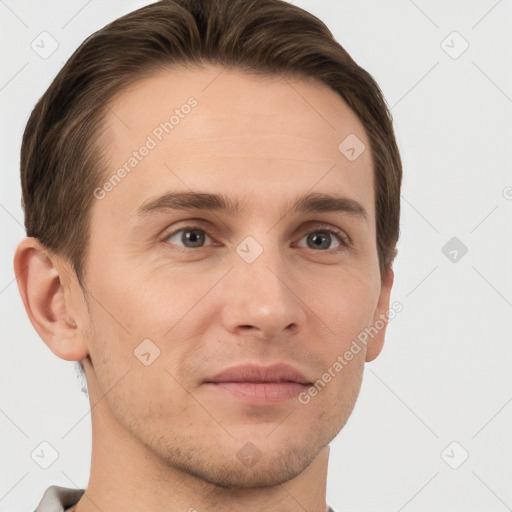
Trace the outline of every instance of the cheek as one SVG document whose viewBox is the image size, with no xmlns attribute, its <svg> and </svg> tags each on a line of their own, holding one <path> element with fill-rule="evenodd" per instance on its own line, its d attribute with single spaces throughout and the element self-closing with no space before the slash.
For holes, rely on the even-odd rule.
<svg viewBox="0 0 512 512">
<path fill-rule="evenodd" d="M 107 314 L 103 311 L 96 310 L 92 319 L 96 327 L 89 340 L 91 360 L 94 367 L 94 378 L 101 394 L 105 399 L 105 405 L 116 417 L 118 421 L 131 430 L 143 427 L 144 422 L 166 417 L 170 420 L 172 415 L 180 412 L 185 402 L 187 383 L 181 374 L 173 369 L 172 359 L 178 355 L 161 344 L 154 344 L 147 338 L 142 343 L 138 336 L 128 334 Z"/>
<path fill-rule="evenodd" d="M 124 390 L 119 399 L 128 402 L 138 401 L 138 397 L 154 395 L 156 389 L 163 400 L 167 401 L 172 400 L 171 394 L 176 397 L 182 388 L 166 369 L 173 369 L 183 353 L 192 348 L 189 333 L 183 327 L 191 324 L 184 315 L 200 300 L 196 297 L 201 291 L 192 286 L 193 292 L 185 293 L 176 293 L 184 286 L 178 282 L 170 286 L 167 282 L 146 280 L 138 284 L 132 279 L 123 279 L 123 275 L 118 275 L 116 280 L 97 282 L 94 288 L 94 298 L 91 302 L 90 315 L 90 324 L 94 327 L 87 335 L 90 354 L 98 382 L 105 394 L 113 387 Z M 181 374 L 175 376 L 181 383 L 184 379 Z"/>
<path fill-rule="evenodd" d="M 324 372 L 320 380 L 332 382 L 329 386 L 332 391 L 324 394 L 325 398 L 332 393 L 331 399 L 339 403 L 341 409 L 350 408 L 358 393 L 366 357 L 367 345 L 360 341 L 360 336 L 372 323 L 378 299 L 374 290 L 360 280 L 354 279 L 344 281 L 340 280 L 339 291 L 333 292 L 323 299 L 318 305 L 319 316 L 328 328 L 327 334 L 321 343 Z"/>
<path fill-rule="evenodd" d="M 339 284 L 331 284 L 329 291 L 323 298 L 318 297 L 318 313 L 338 339 L 347 341 L 369 326 L 372 321 L 374 313 L 376 309 L 378 298 L 373 288 L 356 280 L 351 281 L 345 280 L 340 280 Z"/>
<path fill-rule="evenodd" d="M 358 396 L 362 380 L 364 361 L 364 350 L 352 357 L 350 361 L 343 359 L 343 351 L 334 352 L 331 361 L 324 366 L 324 371 L 307 391 L 300 396 L 299 400 L 303 407 L 310 408 L 308 412 L 310 418 L 314 418 L 318 424 L 331 424 L 337 426 L 337 431 L 343 427 L 352 412 Z M 337 355 L 341 356 L 340 361 Z"/>
<path fill-rule="evenodd" d="M 91 302 L 91 321 L 95 327 L 97 338 L 109 338 L 109 347 L 103 347 L 107 350 L 117 343 L 119 351 L 123 352 L 130 347 L 132 352 L 137 345 L 147 338 L 157 338 L 158 328 L 162 326 L 162 321 L 166 319 L 165 326 L 168 330 L 178 312 L 176 307 L 177 303 L 183 304 L 186 293 L 175 294 L 175 283 L 171 284 L 162 280 L 150 282 L 145 275 L 140 276 L 137 269 L 124 269 L 120 267 L 115 274 L 96 274 L 94 282 L 91 282 L 90 289 L 94 298 Z"/>
<path fill-rule="evenodd" d="M 142 339 L 147 338 L 163 339 L 173 335 L 173 328 L 179 329 L 181 321 L 192 311 L 200 311 L 201 307 L 200 303 L 222 274 L 222 269 L 215 271 L 198 269 L 197 265 L 183 266 L 174 266 L 167 262 L 165 267 L 152 268 L 146 272 L 138 267 L 126 269 L 124 275 L 111 284 L 110 288 L 102 290 L 102 295 L 107 297 L 118 320 L 127 331 Z"/>
</svg>

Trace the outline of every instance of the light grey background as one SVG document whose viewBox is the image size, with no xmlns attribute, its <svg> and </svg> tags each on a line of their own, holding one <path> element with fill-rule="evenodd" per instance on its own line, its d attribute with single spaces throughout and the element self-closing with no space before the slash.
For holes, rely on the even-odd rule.
<svg viewBox="0 0 512 512">
<path fill-rule="evenodd" d="M 367 365 L 359 400 L 345 428 L 332 444 L 328 481 L 328 502 L 339 511 L 431 511 L 498 512 L 512 509 L 512 383 L 510 367 L 512 352 L 512 120 L 512 1 L 379 0 L 297 0 L 293 2 L 321 18 L 355 60 L 376 78 L 392 110 L 404 167 L 401 235 L 392 300 L 401 302 L 404 309 L 390 324 L 385 348 L 377 360 Z M 0 512 L 32 511 L 49 485 L 86 487 L 90 465 L 91 434 L 88 398 L 81 392 L 73 364 L 56 358 L 40 339 L 28 320 L 17 289 L 12 266 L 14 248 L 24 235 L 19 182 L 19 153 L 22 131 L 34 105 L 72 52 L 88 35 L 119 16 L 150 2 L 138 1 L 0 1 L 1 45 L 2 64 L 0 68 L 1 148 L 0 218 L 2 238 L 0 257 L 0 318 L 2 347 L 0 361 Z M 30 456 L 45 440 L 56 449 L 60 457 L 45 471 Z M 59 43 L 56 51 L 44 60 L 30 46 L 45 30 Z M 441 249 L 454 236 L 456 246 Z M 461 243 L 469 250 L 462 257 Z"/>
</svg>

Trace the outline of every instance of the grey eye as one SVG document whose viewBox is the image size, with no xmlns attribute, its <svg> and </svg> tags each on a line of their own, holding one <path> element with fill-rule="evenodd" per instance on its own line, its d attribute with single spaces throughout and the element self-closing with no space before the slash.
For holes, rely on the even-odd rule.
<svg viewBox="0 0 512 512">
<path fill-rule="evenodd" d="M 205 231 L 199 228 L 191 227 L 186 227 L 178 230 L 172 234 L 167 237 L 166 240 L 174 244 L 178 245 L 182 244 L 188 248 L 194 248 L 201 247 L 204 245 L 206 238 L 209 238 Z"/>
</svg>

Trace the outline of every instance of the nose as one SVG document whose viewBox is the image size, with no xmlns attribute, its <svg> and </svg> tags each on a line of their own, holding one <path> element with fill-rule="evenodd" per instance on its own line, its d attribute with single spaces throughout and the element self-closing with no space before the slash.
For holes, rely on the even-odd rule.
<svg viewBox="0 0 512 512">
<path fill-rule="evenodd" d="M 299 297 L 301 293 L 300 286 L 297 280 L 298 273 L 284 261 L 278 249 L 266 249 L 253 261 L 249 262 L 236 253 L 233 258 L 234 267 L 223 282 L 221 295 L 223 303 L 222 314 L 222 320 L 225 327 L 228 331 L 237 335 L 243 335 L 258 336 L 263 339 L 270 339 L 287 333 L 292 334 L 296 332 L 303 326 L 305 319 L 304 305 Z"/>
</svg>

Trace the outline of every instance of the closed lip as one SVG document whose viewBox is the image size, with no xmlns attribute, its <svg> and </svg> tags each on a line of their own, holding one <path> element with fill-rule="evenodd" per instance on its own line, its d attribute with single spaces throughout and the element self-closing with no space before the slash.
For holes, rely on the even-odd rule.
<svg viewBox="0 0 512 512">
<path fill-rule="evenodd" d="M 281 363 L 268 366 L 263 366 L 252 364 L 241 365 L 227 368 L 214 376 L 205 380 L 208 383 L 231 382 L 270 382 L 274 383 L 285 382 L 293 382 L 306 385 L 311 383 L 302 373 L 292 366 L 284 363 Z"/>
</svg>

